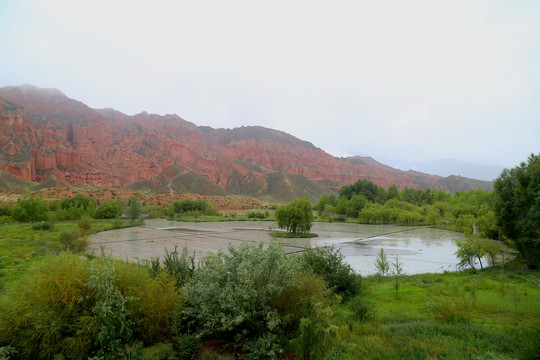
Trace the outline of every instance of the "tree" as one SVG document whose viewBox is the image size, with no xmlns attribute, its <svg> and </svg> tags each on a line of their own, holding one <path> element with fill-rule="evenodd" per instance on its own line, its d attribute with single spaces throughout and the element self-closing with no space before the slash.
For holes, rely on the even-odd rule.
<svg viewBox="0 0 540 360">
<path fill-rule="evenodd" d="M 523 162 L 518 166 L 512 169 L 505 169 L 495 181 L 494 186 L 495 199 L 494 204 L 497 225 L 504 236 L 512 240 L 516 249 L 523 257 L 528 262 L 536 265 L 540 263 L 540 155 L 531 154 L 527 163 Z"/>
<path fill-rule="evenodd" d="M 399 289 L 401 285 L 401 276 L 403 273 L 403 265 L 401 261 L 399 259 L 398 255 L 395 255 L 394 261 L 391 263 L 392 269 L 392 273 L 394 277 L 394 287 L 396 291 L 396 296 L 399 296 Z"/>
<path fill-rule="evenodd" d="M 26 222 L 43 221 L 47 219 L 47 208 L 46 204 L 44 200 L 40 198 L 29 197 L 27 198 L 19 200 L 12 210 L 12 216 L 16 221 L 21 222 Z"/>
<path fill-rule="evenodd" d="M 127 208 L 128 215 L 132 224 L 139 218 L 141 211 L 141 204 L 137 197 L 138 196 L 132 196 L 129 201 L 128 204 L 128 210 Z"/>
<path fill-rule="evenodd" d="M 298 199 L 294 199 L 287 204 L 280 206 L 276 211 L 275 216 L 279 227 L 286 230 L 290 233 L 295 234 L 299 233 L 303 234 L 307 233 L 311 230 L 313 219 L 313 213 L 310 201 L 305 197 Z"/>
<path fill-rule="evenodd" d="M 379 252 L 375 261 L 375 266 L 381 277 L 387 275 L 390 269 L 390 264 L 388 260 L 387 256 L 384 252 L 383 248 L 381 248 Z"/>
<path fill-rule="evenodd" d="M 457 242 L 458 249 L 455 254 L 461 261 L 457 264 L 461 268 L 465 268 L 469 266 L 474 269 L 475 262 L 477 259 L 482 269 L 483 269 L 482 259 L 486 254 L 486 247 L 485 242 L 491 240 L 486 240 L 482 239 L 477 235 L 468 235 L 465 240 Z"/>
</svg>

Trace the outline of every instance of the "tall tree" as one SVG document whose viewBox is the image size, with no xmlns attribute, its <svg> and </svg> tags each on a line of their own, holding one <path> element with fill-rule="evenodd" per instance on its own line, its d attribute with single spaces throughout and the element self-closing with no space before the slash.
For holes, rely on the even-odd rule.
<svg viewBox="0 0 540 360">
<path fill-rule="evenodd" d="M 537 265 L 540 263 L 540 155 L 531 154 L 527 162 L 523 162 L 517 167 L 510 169 L 505 169 L 495 181 L 494 187 L 495 197 L 494 207 L 497 224 L 504 236 L 512 240 L 516 249 L 529 263 Z"/>
</svg>

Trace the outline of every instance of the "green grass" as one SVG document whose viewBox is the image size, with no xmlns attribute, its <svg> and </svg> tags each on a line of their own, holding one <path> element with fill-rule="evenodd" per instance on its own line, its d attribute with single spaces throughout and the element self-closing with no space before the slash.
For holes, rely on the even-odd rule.
<svg viewBox="0 0 540 360">
<path fill-rule="evenodd" d="M 9 281 L 24 271 L 27 263 L 32 262 L 34 258 L 47 254 L 56 254 L 63 251 L 59 238 L 60 233 L 68 231 L 78 231 L 78 227 L 76 221 L 68 222 L 55 223 L 52 230 L 34 230 L 31 223 L 22 223 L 2 224 L 0 227 L 0 292 L 3 289 L 5 282 Z M 112 229 L 113 227 L 112 221 L 108 220 L 93 220 L 91 228 L 87 231 L 86 235 Z M 121 227 L 128 226 L 128 222 L 122 222 Z"/>
<path fill-rule="evenodd" d="M 540 317 L 540 276 L 538 272 L 527 272 L 509 268 L 505 272 L 507 279 L 505 284 L 500 269 L 488 269 L 480 272 L 467 271 L 457 273 L 435 274 L 404 276 L 397 296 L 391 278 L 370 277 L 365 280 L 366 292 L 364 296 L 373 306 L 371 319 L 362 323 L 356 321 L 346 303 L 335 307 L 333 321 L 338 330 L 335 338 L 334 351 L 343 351 L 352 358 L 373 359 L 524 359 L 533 358 L 539 353 Z"/>
<path fill-rule="evenodd" d="M 295 234 L 282 231 L 272 231 L 268 234 L 273 237 L 286 238 L 308 238 L 317 237 L 318 235 L 314 233 L 297 233 Z"/>
</svg>

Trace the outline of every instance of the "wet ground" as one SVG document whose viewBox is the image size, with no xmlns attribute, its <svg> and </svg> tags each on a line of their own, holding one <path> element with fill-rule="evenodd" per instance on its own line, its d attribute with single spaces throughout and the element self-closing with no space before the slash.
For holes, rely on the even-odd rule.
<svg viewBox="0 0 540 360">
<path fill-rule="evenodd" d="M 463 235 L 459 233 L 422 227 L 407 227 L 392 225 L 372 225 L 329 223 L 314 223 L 312 230 L 318 237 L 306 239 L 279 239 L 287 253 L 301 252 L 305 247 L 327 246 L 332 245 L 339 249 L 353 268 L 363 275 L 375 273 L 374 260 L 381 247 L 392 261 L 397 254 L 406 274 L 429 272 L 440 272 L 444 270 L 455 270 L 458 262 L 454 254 L 457 249 L 455 240 L 463 239 Z M 163 257 L 165 249 L 172 250 L 176 245 L 181 249 L 184 245 L 198 257 L 204 256 L 208 251 L 216 251 L 221 248 L 225 249 L 229 244 L 236 245 L 242 242 L 267 242 L 271 240 L 269 232 L 276 227 L 276 223 L 267 221 L 254 222 L 250 221 L 198 223 L 192 223 L 162 220 L 147 220 L 145 226 L 107 231 L 90 236 L 90 251 L 97 253 L 104 252 L 118 258 L 135 260 Z"/>
</svg>

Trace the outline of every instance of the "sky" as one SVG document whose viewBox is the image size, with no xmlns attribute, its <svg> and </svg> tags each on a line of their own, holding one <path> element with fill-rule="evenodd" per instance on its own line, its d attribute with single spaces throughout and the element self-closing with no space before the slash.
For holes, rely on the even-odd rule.
<svg viewBox="0 0 540 360">
<path fill-rule="evenodd" d="M 359 1 L 235 1 L 144 1 L 0 0 L 0 87 L 27 84 L 56 89 L 94 108 L 113 108 L 131 115 L 144 111 L 160 114 L 174 113 L 195 124 L 223 128 L 258 125 L 284 131 L 309 142 L 335 156 L 367 155 L 387 163 L 433 161 L 439 159 L 453 159 L 481 164 L 513 167 L 540 150 L 540 0 Z"/>
</svg>

